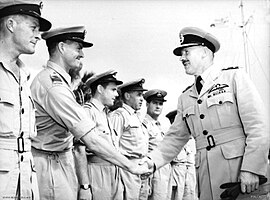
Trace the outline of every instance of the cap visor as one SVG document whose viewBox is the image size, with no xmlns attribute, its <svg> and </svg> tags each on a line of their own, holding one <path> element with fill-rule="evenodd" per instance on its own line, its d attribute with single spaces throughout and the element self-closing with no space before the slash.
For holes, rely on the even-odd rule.
<svg viewBox="0 0 270 200">
<path fill-rule="evenodd" d="M 42 31 L 48 31 L 52 26 L 52 25 L 49 21 L 45 19 L 40 17 L 39 19 L 40 23 L 40 31 L 44 32 Z"/>
<path fill-rule="evenodd" d="M 21 12 L 19 13 L 27 15 L 37 18 L 39 21 L 40 28 L 39 30 L 43 32 L 44 31 L 48 31 L 52 26 L 51 22 L 50 22 L 47 20 L 38 15 L 33 12 Z"/>
<path fill-rule="evenodd" d="M 200 45 L 201 44 L 194 43 L 190 43 L 188 44 L 184 44 L 180 46 L 173 50 L 173 53 L 177 56 L 181 56 L 182 55 L 181 52 L 182 49 L 187 47 L 196 46 Z"/>
</svg>

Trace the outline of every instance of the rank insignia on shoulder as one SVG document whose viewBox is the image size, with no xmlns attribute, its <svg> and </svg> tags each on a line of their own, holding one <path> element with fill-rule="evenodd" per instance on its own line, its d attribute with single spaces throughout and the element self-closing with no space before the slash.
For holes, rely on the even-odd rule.
<svg viewBox="0 0 270 200">
<path fill-rule="evenodd" d="M 193 84 L 189 86 L 184 90 L 183 91 L 182 93 L 186 92 L 187 90 L 191 88 L 194 84 Z"/>
<path fill-rule="evenodd" d="M 239 69 L 239 67 L 237 66 L 233 67 L 230 67 L 222 69 L 222 71 L 234 69 Z"/>
<path fill-rule="evenodd" d="M 55 72 L 53 72 L 50 76 L 53 83 L 62 83 L 62 79 L 58 76 L 60 75 Z"/>
</svg>

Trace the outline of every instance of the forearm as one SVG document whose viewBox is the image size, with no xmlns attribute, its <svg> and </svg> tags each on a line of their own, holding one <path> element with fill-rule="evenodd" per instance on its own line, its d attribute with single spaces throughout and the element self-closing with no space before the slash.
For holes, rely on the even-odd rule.
<svg viewBox="0 0 270 200">
<path fill-rule="evenodd" d="M 104 135 L 106 136 L 102 136 L 98 134 L 89 132 L 80 139 L 84 142 L 88 149 L 95 153 L 95 155 L 96 155 L 120 167 L 127 170 L 132 171 L 134 167 L 134 164 L 118 151 L 116 149 L 109 141 L 110 138 L 105 138 L 111 136 Z"/>
<path fill-rule="evenodd" d="M 75 162 L 76 172 L 78 179 L 79 184 L 81 185 L 85 184 L 89 184 L 88 168 L 87 163 L 87 159 L 85 150 L 85 146 L 81 145 L 76 145 L 74 148 L 74 158 Z"/>
</svg>

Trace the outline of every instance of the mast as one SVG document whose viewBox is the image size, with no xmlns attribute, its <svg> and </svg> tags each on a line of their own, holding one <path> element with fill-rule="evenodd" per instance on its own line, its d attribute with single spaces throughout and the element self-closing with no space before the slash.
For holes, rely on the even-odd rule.
<svg viewBox="0 0 270 200">
<path fill-rule="evenodd" d="M 247 23 L 248 25 L 248 20 L 246 23 L 245 21 L 243 5 L 243 1 L 241 0 L 240 1 L 240 6 L 239 6 L 241 10 L 241 17 L 242 23 L 240 27 L 242 30 L 243 41 L 244 53 L 245 69 L 248 75 L 249 74 L 250 76 L 250 64 L 248 54 L 247 38 L 246 27 Z"/>
</svg>

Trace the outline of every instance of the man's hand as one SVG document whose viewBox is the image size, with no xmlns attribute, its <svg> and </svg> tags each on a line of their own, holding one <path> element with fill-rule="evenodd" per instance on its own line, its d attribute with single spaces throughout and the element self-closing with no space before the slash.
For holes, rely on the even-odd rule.
<svg viewBox="0 0 270 200">
<path fill-rule="evenodd" d="M 139 163 L 139 165 L 147 165 L 149 172 L 141 174 L 141 179 L 143 180 L 148 178 L 155 170 L 155 165 L 153 161 L 148 157 L 145 157 L 141 159 Z"/>
<path fill-rule="evenodd" d="M 241 192 L 244 193 L 250 193 L 258 189 L 259 185 L 259 176 L 250 172 L 245 171 L 241 171 L 239 177 L 239 179 L 241 183 Z"/>
<path fill-rule="evenodd" d="M 141 163 L 141 161 L 137 164 L 134 163 L 130 169 L 129 171 L 134 174 L 138 175 L 145 174 L 151 174 L 152 172 L 152 168 L 148 166 L 150 165 L 146 164 L 148 163 L 143 161 Z"/>
<path fill-rule="evenodd" d="M 92 200 L 92 194 L 90 188 L 86 190 L 80 188 L 79 190 L 78 199 L 79 200 Z"/>
</svg>

